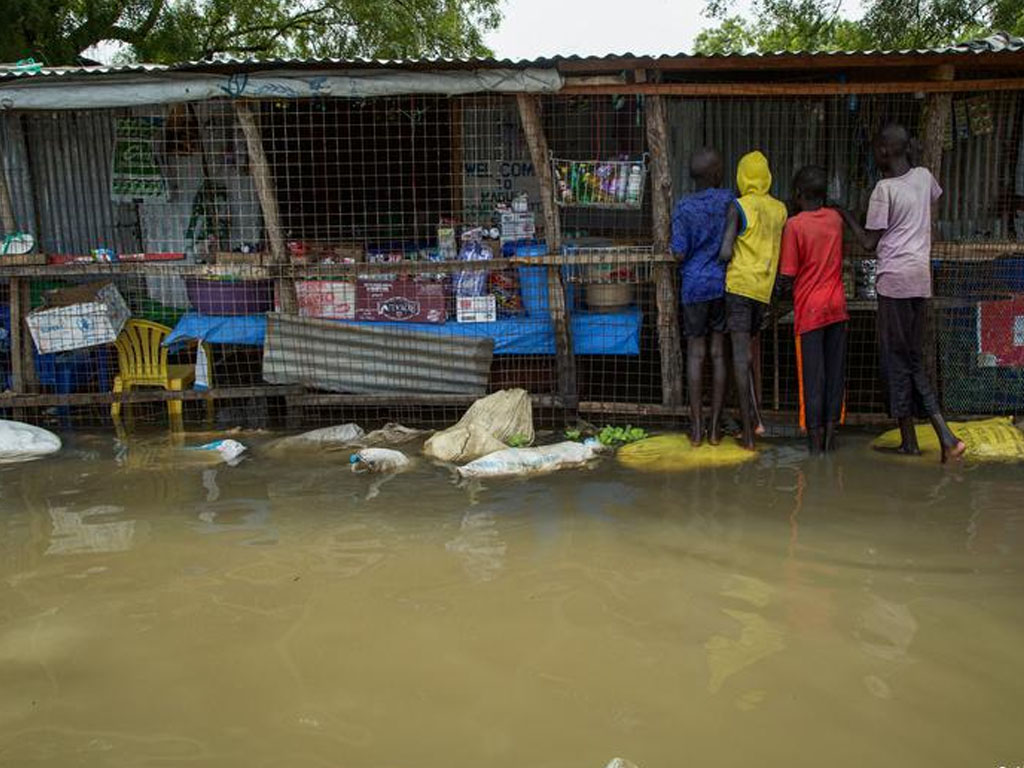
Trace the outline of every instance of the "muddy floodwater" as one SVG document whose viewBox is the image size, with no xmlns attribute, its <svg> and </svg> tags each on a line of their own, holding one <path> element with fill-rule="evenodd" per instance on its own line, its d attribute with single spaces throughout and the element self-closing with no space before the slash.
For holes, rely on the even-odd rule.
<svg viewBox="0 0 1024 768">
<path fill-rule="evenodd" d="M 809 460 L 798 442 L 772 442 L 754 464 L 671 475 L 642 474 L 609 460 L 591 470 L 460 488 L 445 469 L 423 462 L 380 486 L 348 471 L 346 452 L 274 455 L 260 450 L 267 436 L 243 436 L 251 451 L 235 468 L 193 461 L 154 436 L 118 447 L 108 434 L 73 436 L 56 458 L 0 468 L 0 766 L 146 766 L 402 768 L 601 768 L 618 755 L 640 766 L 958 766 L 984 768 L 1024 764 L 1024 469 L 1007 465 L 944 469 L 935 462 L 883 458 L 868 451 L 866 437 L 849 436 L 833 459 Z"/>
</svg>

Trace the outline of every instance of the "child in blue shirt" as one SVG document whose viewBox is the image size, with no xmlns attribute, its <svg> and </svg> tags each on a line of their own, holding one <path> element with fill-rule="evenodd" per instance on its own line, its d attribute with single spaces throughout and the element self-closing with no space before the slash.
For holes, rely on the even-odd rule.
<svg viewBox="0 0 1024 768">
<path fill-rule="evenodd" d="M 726 368 L 723 347 L 726 327 L 725 292 L 726 265 L 719 258 L 727 212 L 735 199 L 732 191 L 722 188 L 723 166 L 720 154 L 715 149 L 705 148 L 693 153 L 690 162 L 690 175 L 697 187 L 694 193 L 678 201 L 673 212 L 671 248 L 680 261 L 682 324 L 687 343 L 687 375 L 691 420 L 690 439 L 694 446 L 699 446 L 703 438 L 702 403 L 702 379 L 709 334 L 712 361 L 713 381 L 711 420 L 708 435 L 710 444 L 717 445 L 721 439 L 721 417 L 726 381 Z"/>
</svg>

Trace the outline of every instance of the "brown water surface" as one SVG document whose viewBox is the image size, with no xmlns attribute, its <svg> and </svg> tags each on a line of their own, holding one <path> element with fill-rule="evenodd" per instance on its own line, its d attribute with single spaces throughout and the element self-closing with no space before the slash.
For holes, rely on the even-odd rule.
<svg viewBox="0 0 1024 768">
<path fill-rule="evenodd" d="M 424 463 L 378 487 L 348 471 L 345 453 L 275 456 L 259 450 L 265 438 L 245 437 L 252 454 L 237 467 L 195 465 L 155 438 L 116 449 L 110 437 L 84 435 L 54 459 L 0 468 L 0 766 L 432 767 L 601 768 L 616 755 L 642 766 L 996 766 L 1024 764 L 1024 470 L 1006 465 L 947 469 L 928 462 L 880 458 L 855 436 L 830 460 L 809 460 L 795 443 L 773 443 L 753 465 L 673 475 L 644 475 L 607 461 L 596 469 L 468 488 L 456 486 L 446 470 Z"/>
</svg>

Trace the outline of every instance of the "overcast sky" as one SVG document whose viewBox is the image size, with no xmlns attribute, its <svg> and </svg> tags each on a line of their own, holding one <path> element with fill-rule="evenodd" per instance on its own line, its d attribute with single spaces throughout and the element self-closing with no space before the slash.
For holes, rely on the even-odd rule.
<svg viewBox="0 0 1024 768">
<path fill-rule="evenodd" d="M 632 53 L 643 54 L 688 52 L 697 33 L 713 23 L 699 14 L 704 5 L 703 0 L 504 0 L 504 19 L 500 27 L 485 39 L 498 58 L 534 58 L 549 55 Z"/>
<path fill-rule="evenodd" d="M 657 54 L 691 52 L 693 40 L 702 29 L 715 25 L 714 21 L 701 16 L 705 0 L 503 0 L 504 18 L 500 28 L 486 36 L 486 42 L 499 58 L 534 58 L 551 55 L 599 55 L 613 53 Z M 862 12 L 860 0 L 840 0 L 843 13 L 850 17 L 859 17 Z M 732 6 L 745 15 L 751 6 L 749 0 L 736 0 Z"/>
</svg>

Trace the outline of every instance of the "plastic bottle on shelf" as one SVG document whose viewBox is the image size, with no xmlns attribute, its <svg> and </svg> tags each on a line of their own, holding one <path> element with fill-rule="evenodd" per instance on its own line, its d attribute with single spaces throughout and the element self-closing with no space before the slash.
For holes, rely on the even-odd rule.
<svg viewBox="0 0 1024 768">
<path fill-rule="evenodd" d="M 634 205 L 639 203 L 641 190 L 643 179 L 643 171 L 640 165 L 633 165 L 630 170 L 627 185 L 626 202 Z"/>
</svg>

